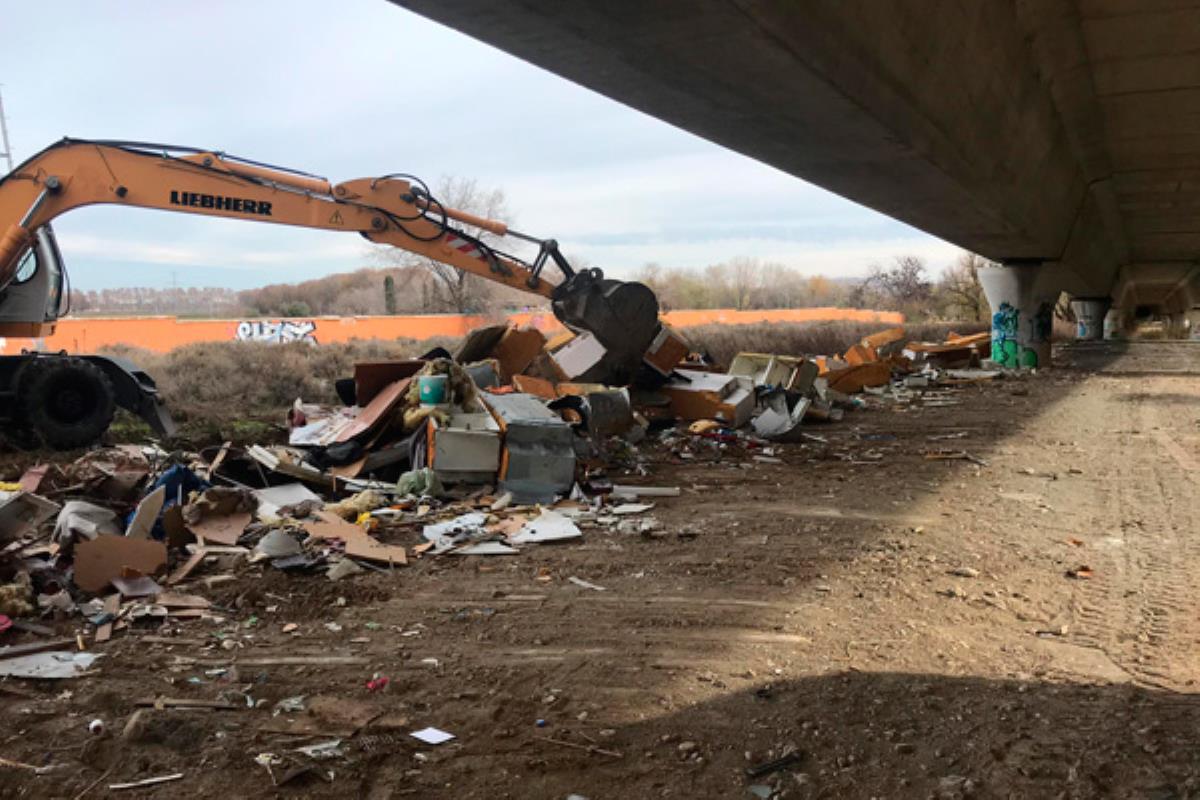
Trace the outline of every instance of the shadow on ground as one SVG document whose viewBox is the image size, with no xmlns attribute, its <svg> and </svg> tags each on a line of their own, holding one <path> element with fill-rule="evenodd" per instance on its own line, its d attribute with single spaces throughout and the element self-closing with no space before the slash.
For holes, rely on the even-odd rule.
<svg viewBox="0 0 1200 800">
<path fill-rule="evenodd" d="M 532 749 L 523 749 L 531 769 L 496 787 L 495 797 L 564 797 L 573 791 L 592 798 L 621 797 L 752 798 L 748 785 L 765 785 L 796 798 L 934 797 L 939 798 L 1182 798 L 1195 796 L 1200 784 L 1200 699 L 1120 685 L 1080 685 L 986 680 L 968 677 L 848 672 L 776 683 L 679 710 L 646 729 L 633 725 L 602 745 L 623 753 L 619 760 L 581 752 L 566 759 L 554 752 L 554 767 L 540 767 Z M 745 768 L 771 761 L 792 747 L 802 753 L 800 762 L 767 776 L 748 778 Z M 489 748 L 468 747 L 464 760 L 478 759 L 478 768 L 504 758 Z M 664 741 L 659 734 L 665 727 L 680 732 Z M 685 765 L 684 778 L 675 767 Z"/>
</svg>

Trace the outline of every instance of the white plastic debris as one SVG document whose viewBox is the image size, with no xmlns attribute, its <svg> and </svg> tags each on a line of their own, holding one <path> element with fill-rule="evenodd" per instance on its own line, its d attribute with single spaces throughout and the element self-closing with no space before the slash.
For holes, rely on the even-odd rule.
<svg viewBox="0 0 1200 800">
<path fill-rule="evenodd" d="M 283 530 L 275 529 L 267 533 L 255 546 L 255 553 L 267 558 L 278 558 L 300 554 L 302 550 L 301 546 L 295 538 Z"/>
<path fill-rule="evenodd" d="M 428 727 L 414 732 L 409 735 L 423 742 L 432 745 L 438 745 L 456 738 L 454 734 L 432 727 Z"/>
<path fill-rule="evenodd" d="M 52 651 L 0 660 L 0 676 L 36 679 L 62 679 L 73 678 L 89 669 L 96 659 L 100 658 L 102 654 L 82 652 Z"/>
<path fill-rule="evenodd" d="M 486 535 L 487 514 L 475 512 L 461 515 L 451 520 L 424 526 L 423 537 L 434 544 L 433 552 L 438 553 L 443 552 L 464 541 Z"/>
<path fill-rule="evenodd" d="M 606 591 L 606 588 L 577 577 L 578 576 L 570 576 L 567 580 L 571 583 L 582 588 L 601 592 Z"/>
<path fill-rule="evenodd" d="M 342 747 L 340 738 L 328 741 L 297 748 L 295 750 L 311 758 L 318 759 L 338 758 L 344 755 L 344 751 Z"/>
<path fill-rule="evenodd" d="M 572 521 L 556 511 L 548 510 L 543 510 L 540 516 L 527 522 L 517 533 L 510 537 L 510 543 L 517 544 L 541 543 L 582 537 L 582 533 Z"/>
</svg>

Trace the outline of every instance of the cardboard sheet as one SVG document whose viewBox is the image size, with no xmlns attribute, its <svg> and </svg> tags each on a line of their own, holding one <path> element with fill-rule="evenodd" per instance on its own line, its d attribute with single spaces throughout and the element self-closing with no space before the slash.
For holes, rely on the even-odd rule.
<svg viewBox="0 0 1200 800">
<path fill-rule="evenodd" d="M 217 515 L 206 517 L 199 523 L 189 525 L 188 528 L 193 534 L 207 542 L 214 542 L 218 544 L 231 546 L 236 545 L 242 534 L 253 518 L 250 512 L 235 512 L 228 515 Z"/>
<path fill-rule="evenodd" d="M 114 577 L 119 577 L 124 569 L 131 569 L 146 575 L 153 575 L 166 565 L 166 547 L 164 543 L 152 540 L 132 539 L 122 536 L 105 534 L 89 541 L 80 542 L 75 548 L 74 581 L 78 587 L 89 592 L 97 592 L 105 588 Z"/>
</svg>

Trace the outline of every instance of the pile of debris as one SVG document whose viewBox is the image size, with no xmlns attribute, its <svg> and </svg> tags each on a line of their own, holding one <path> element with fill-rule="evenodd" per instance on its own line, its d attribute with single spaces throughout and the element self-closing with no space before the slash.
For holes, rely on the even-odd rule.
<svg viewBox="0 0 1200 800">
<path fill-rule="evenodd" d="M 780 444 L 821 438 L 803 430 L 867 405 L 861 393 L 895 396 L 939 383 L 977 380 L 998 375 L 978 368 L 989 347 L 987 335 L 954 337 L 937 344 L 907 342 L 900 327 L 868 337 L 839 356 L 808 358 L 742 352 L 723 371 L 696 354 L 678 334 L 665 326 L 646 356 L 642 375 L 629 387 L 602 383 L 603 349 L 590 335 L 567 333 L 549 340 L 538 330 L 499 326 L 477 330 L 454 355 L 440 350 L 414 360 L 362 363 L 337 387 L 343 406 L 297 403 L 287 412 L 288 444 L 169 453 L 156 446 L 123 445 L 96 450 L 65 466 L 42 464 L 0 487 L 0 637 L 9 629 L 47 637 L 57 634 L 34 619 L 76 620 L 66 649 L 28 645 L 0 649 L 0 676 L 66 677 L 87 669 L 96 656 L 84 647 L 84 636 L 102 643 L 121 630 L 221 615 L 203 592 L 238 577 L 239 570 L 268 568 L 340 581 L 359 573 L 394 570 L 417 558 L 439 556 L 512 556 L 531 546 L 579 539 L 588 530 L 654 537 L 661 524 L 648 513 L 663 499 L 680 495 L 677 487 L 644 485 L 650 470 L 643 449 L 663 445 L 683 462 L 704 448 L 739 445 L 757 461 L 777 463 Z"/>
</svg>

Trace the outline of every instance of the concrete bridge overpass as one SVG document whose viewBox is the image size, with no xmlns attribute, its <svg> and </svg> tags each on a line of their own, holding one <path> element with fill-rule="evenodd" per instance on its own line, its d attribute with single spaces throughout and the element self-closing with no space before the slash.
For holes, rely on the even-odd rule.
<svg viewBox="0 0 1200 800">
<path fill-rule="evenodd" d="M 392 0 L 404 6 L 656 117 L 800 177 L 1006 265 L 985 277 L 985 289 L 1016 357 L 1035 364 L 1049 352 L 1044 340 L 1046 304 L 1062 290 L 1092 302 L 1078 306 L 1097 335 L 1110 302 L 1126 317 L 1146 309 L 1180 318 L 1200 303 L 1200 0 L 802 0 L 505 0 Z"/>
</svg>

